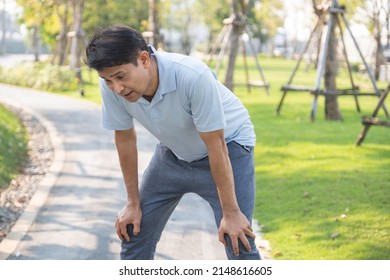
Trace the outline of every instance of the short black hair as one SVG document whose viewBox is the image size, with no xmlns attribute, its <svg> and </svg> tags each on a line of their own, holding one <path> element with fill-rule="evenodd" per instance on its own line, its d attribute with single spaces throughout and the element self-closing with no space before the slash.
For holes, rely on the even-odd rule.
<svg viewBox="0 0 390 280">
<path fill-rule="evenodd" d="M 148 51 L 148 46 L 141 33 L 130 27 L 121 25 L 98 29 L 87 45 L 86 50 L 86 56 L 85 63 L 91 68 L 100 71 L 107 67 L 117 66 L 129 63 L 131 63 L 137 66 L 137 55 L 143 50 Z"/>
</svg>

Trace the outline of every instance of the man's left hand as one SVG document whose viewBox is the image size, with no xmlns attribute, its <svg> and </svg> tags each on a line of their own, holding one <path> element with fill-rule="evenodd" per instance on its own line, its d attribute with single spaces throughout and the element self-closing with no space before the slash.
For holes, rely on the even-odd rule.
<svg viewBox="0 0 390 280">
<path fill-rule="evenodd" d="M 241 211 L 237 210 L 227 214 L 224 214 L 218 231 L 219 235 L 219 241 L 223 243 L 226 246 L 225 234 L 229 235 L 233 247 L 234 253 L 237 257 L 239 254 L 239 249 L 238 240 L 242 240 L 241 241 L 248 252 L 252 251 L 251 250 L 251 246 L 247 238 L 247 236 L 254 239 L 255 235 L 251 226 L 249 222 L 245 216 Z"/>
</svg>

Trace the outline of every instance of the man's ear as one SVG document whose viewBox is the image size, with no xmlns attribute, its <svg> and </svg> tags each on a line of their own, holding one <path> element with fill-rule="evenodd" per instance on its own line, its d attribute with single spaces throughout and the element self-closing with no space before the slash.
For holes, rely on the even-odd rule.
<svg viewBox="0 0 390 280">
<path fill-rule="evenodd" d="M 141 51 L 139 55 L 139 59 L 140 59 L 143 66 L 145 67 L 149 67 L 150 63 L 150 56 L 148 52 L 146 51 Z"/>
</svg>

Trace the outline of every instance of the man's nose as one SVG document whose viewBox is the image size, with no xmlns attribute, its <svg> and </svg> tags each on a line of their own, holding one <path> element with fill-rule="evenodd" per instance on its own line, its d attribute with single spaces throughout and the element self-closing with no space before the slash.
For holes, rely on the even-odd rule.
<svg viewBox="0 0 390 280">
<path fill-rule="evenodd" d="M 121 94 L 121 93 L 124 89 L 124 87 L 121 82 L 116 81 L 115 83 L 114 81 L 114 92 L 118 93 L 116 94 Z"/>
</svg>

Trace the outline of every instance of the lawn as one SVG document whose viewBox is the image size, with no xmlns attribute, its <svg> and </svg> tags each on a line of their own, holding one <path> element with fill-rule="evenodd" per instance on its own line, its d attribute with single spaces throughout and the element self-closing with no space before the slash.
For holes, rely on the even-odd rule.
<svg viewBox="0 0 390 280">
<path fill-rule="evenodd" d="M 282 94 L 279 88 L 288 82 L 296 61 L 274 58 L 260 57 L 260 61 L 266 80 L 271 84 L 269 97 L 263 88 L 252 88 L 250 94 L 245 87 L 237 87 L 235 92 L 247 107 L 255 126 L 257 141 L 255 152 L 257 187 L 255 217 L 262 226 L 265 239 L 269 240 L 272 248 L 272 256 L 276 259 L 332 260 L 379 259 L 390 260 L 390 128 L 372 126 L 362 146 L 355 146 L 358 135 L 362 130 L 361 117 L 372 113 L 378 101 L 378 97 L 358 97 L 362 112 L 357 112 L 353 97 L 345 96 L 339 98 L 339 105 L 344 121 L 326 121 L 324 117 L 324 97 L 319 97 L 316 122 L 310 122 L 310 112 L 313 98 L 308 92 L 288 93 L 279 116 L 275 112 Z M 100 102 L 96 73 L 85 70 L 85 99 L 95 102 Z M 302 70 L 296 75 L 293 85 L 315 86 L 316 72 L 311 68 L 308 72 Z M 245 82 L 242 61 L 239 58 L 235 78 L 238 83 Z M 349 87 L 347 72 L 342 68 L 339 72 L 338 86 Z M 369 80 L 364 75 L 356 74 L 356 83 L 363 88 L 370 86 Z M 252 60 L 249 59 L 250 79 L 258 80 L 260 76 Z M 75 97 L 81 97 L 75 90 L 61 93 Z M 382 109 L 378 117 L 386 119 Z M 390 108 L 390 97 L 385 105 Z M 383 88 L 387 85 L 382 82 L 379 86 Z"/>
<path fill-rule="evenodd" d="M 271 95 L 266 97 L 263 88 L 249 94 L 244 91 L 238 94 L 249 110 L 257 133 L 256 157 L 257 197 L 255 216 L 263 226 L 262 230 L 266 239 L 270 241 L 273 257 L 277 259 L 303 259 L 307 260 L 332 259 L 390 259 L 390 130 L 383 127 L 372 127 L 361 147 L 355 147 L 356 140 L 363 127 L 360 122 L 361 116 L 371 114 L 378 101 L 377 97 L 359 97 L 362 113 L 357 112 L 353 97 L 339 97 L 339 104 L 344 120 L 340 122 L 332 122 L 324 120 L 324 99 L 320 96 L 316 122 L 310 122 L 310 111 L 313 98 L 309 93 L 288 93 L 279 116 L 276 115 L 276 108 L 281 96 L 280 87 L 287 82 L 295 62 L 276 59 L 264 59 L 264 71 L 267 81 L 271 83 Z M 298 80 L 300 84 L 315 85 L 315 72 L 303 72 L 302 79 Z M 383 110 L 379 116 L 385 120 Z M 367 79 L 362 79 L 362 84 L 367 84 Z M 390 106 L 390 99 L 385 105 Z"/>
</svg>

